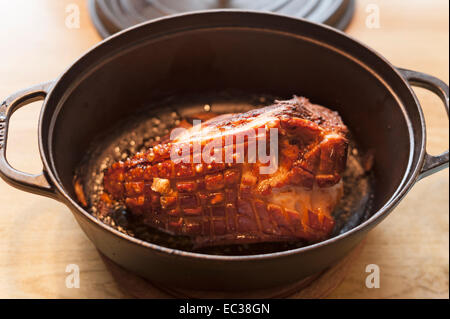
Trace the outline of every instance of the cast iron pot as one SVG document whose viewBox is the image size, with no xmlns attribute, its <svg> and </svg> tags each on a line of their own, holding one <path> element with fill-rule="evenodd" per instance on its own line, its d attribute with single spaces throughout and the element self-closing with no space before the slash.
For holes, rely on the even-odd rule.
<svg viewBox="0 0 450 319">
<path fill-rule="evenodd" d="M 102 42 L 80 58 L 55 81 L 36 86 L 10 96 L 0 107 L 0 171 L 3 179 L 19 189 L 47 196 L 63 202 L 70 208 L 82 229 L 102 253 L 123 267 L 153 281 L 169 285 L 201 289 L 249 289 L 280 285 L 308 276 L 334 264 L 354 248 L 370 230 L 388 215 L 418 180 L 449 165 L 448 151 L 438 156 L 430 156 L 425 149 L 425 122 L 420 105 L 410 85 L 421 86 L 439 95 L 448 111 L 449 87 L 440 80 L 425 74 L 396 68 L 374 51 L 343 33 L 328 27 L 297 19 L 266 13 L 221 10 L 178 15 L 145 23 L 124 31 Z M 155 101 L 168 94 L 201 93 L 216 90 L 237 89 L 249 92 L 263 92 L 288 98 L 295 94 L 305 95 L 313 101 L 336 109 L 350 128 L 362 149 L 374 150 L 374 198 L 370 218 L 346 233 L 307 247 L 274 253 L 248 256 L 222 256 L 192 253 L 163 247 L 127 236 L 95 219 L 76 202 L 72 183 L 75 170 L 93 138 L 150 101 Z M 36 176 L 17 171 L 8 164 L 5 154 L 9 119 L 17 109 L 38 99 L 45 99 L 39 121 L 39 147 L 44 171 Z"/>
</svg>

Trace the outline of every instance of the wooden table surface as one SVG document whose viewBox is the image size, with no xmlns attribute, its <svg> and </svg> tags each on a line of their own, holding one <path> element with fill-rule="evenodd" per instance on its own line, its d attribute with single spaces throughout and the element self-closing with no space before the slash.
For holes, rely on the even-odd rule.
<svg viewBox="0 0 450 319">
<path fill-rule="evenodd" d="M 101 260 L 97 251 L 80 229 L 68 209 L 61 203 L 14 189 L 0 180 L 0 298 L 117 298 L 124 297 Z M 371 232 L 361 253 L 348 270 L 348 276 L 329 297 L 336 298 L 449 298 L 449 170 L 447 169 L 419 182 L 389 217 Z M 85 0 L 1 0 L 0 8 L 0 99 L 22 88 L 55 78 L 79 56 L 100 40 L 90 20 Z M 449 83 L 449 2 L 445 0 L 420 1 L 390 0 L 358 1 L 355 16 L 346 32 L 380 52 L 395 65 L 428 73 Z M 11 162 L 17 169 L 36 174 L 41 168 L 37 145 L 37 121 L 41 102 L 37 102 L 18 111 L 13 118 L 10 133 L 8 155 Z M 417 90 L 426 116 L 429 152 L 436 154 L 448 148 L 448 121 L 441 103 L 437 97 L 423 90 Z M 365 285 L 367 264 L 378 264 L 381 276 L 380 288 L 368 289 Z M 67 264 L 77 264 L 80 269 L 80 288 L 66 288 Z M 80 28 L 68 28 L 65 22 L 68 14 L 66 10 L 71 3 L 80 8 Z M 379 11 L 379 28 L 372 28 L 374 20 L 370 19 Z"/>
</svg>

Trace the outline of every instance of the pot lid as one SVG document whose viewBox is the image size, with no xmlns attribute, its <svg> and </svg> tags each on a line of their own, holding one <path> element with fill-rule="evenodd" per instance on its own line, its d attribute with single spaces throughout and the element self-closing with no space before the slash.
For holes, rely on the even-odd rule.
<svg viewBox="0 0 450 319">
<path fill-rule="evenodd" d="M 304 18 L 317 23 L 323 23 L 342 30 L 348 25 L 353 15 L 354 9 L 354 0 L 235 0 L 120 0 L 89 0 L 89 8 L 92 20 L 100 35 L 105 38 L 119 31 L 132 26 L 136 24 L 167 15 L 191 11 L 214 9 L 237 9 L 254 10 L 278 13 L 300 18 Z"/>
</svg>

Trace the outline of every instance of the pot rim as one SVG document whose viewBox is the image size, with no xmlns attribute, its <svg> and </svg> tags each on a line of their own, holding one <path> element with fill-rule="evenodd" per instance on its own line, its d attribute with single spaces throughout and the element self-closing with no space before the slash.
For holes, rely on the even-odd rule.
<svg viewBox="0 0 450 319">
<path fill-rule="evenodd" d="M 307 252 L 338 242 L 367 228 L 368 230 L 387 216 L 390 212 L 408 192 L 417 180 L 424 162 L 425 152 L 426 131 L 423 113 L 418 100 L 409 83 L 390 62 L 375 50 L 341 31 L 326 25 L 319 24 L 300 18 L 295 18 L 281 14 L 248 10 L 223 9 L 215 10 L 202 10 L 168 16 L 141 23 L 119 32 L 101 41 L 77 58 L 54 82 L 50 89 L 40 112 L 38 128 L 39 150 L 45 171 L 56 189 L 57 197 L 64 202 L 67 206 L 72 207 L 82 216 L 104 230 L 113 234 L 119 238 L 140 246 L 168 255 L 174 255 L 179 257 L 224 262 L 274 259 Z M 381 208 L 365 221 L 346 232 L 320 242 L 303 247 L 284 251 L 262 254 L 238 256 L 239 255 L 225 256 L 190 252 L 158 245 L 125 234 L 104 223 L 93 216 L 82 207 L 64 190 L 47 158 L 43 143 L 43 119 L 47 106 L 47 102 L 51 97 L 54 89 L 65 75 L 86 56 L 93 53 L 99 47 L 131 31 L 162 21 L 176 19 L 182 19 L 187 16 L 208 15 L 237 14 L 235 13 L 272 17 L 297 21 L 327 30 L 337 36 L 343 37 L 373 54 L 382 62 L 389 67 L 402 82 L 413 98 L 420 116 L 420 127 L 422 139 L 418 141 L 414 140 L 413 129 L 410 118 L 402 107 L 408 129 L 410 141 L 410 153 L 407 167 L 404 173 L 403 178 L 396 190 Z M 413 163 L 414 148 L 415 142 L 420 146 L 419 156 L 416 164 Z"/>
</svg>

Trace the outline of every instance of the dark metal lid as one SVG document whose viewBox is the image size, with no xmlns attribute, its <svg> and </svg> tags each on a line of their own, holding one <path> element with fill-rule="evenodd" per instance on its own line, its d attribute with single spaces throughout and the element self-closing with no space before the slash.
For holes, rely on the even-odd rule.
<svg viewBox="0 0 450 319">
<path fill-rule="evenodd" d="M 191 11 L 214 9 L 238 9 L 268 11 L 300 18 L 304 18 L 314 22 L 326 24 L 342 30 L 348 25 L 353 15 L 354 9 L 354 0 L 236 0 L 120 0 L 89 0 L 89 7 L 91 16 L 96 27 L 101 36 L 105 38 L 112 34 L 136 24 L 167 15 Z"/>
</svg>

